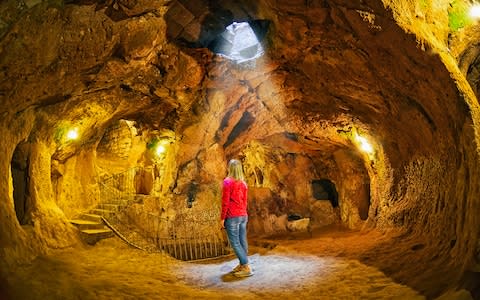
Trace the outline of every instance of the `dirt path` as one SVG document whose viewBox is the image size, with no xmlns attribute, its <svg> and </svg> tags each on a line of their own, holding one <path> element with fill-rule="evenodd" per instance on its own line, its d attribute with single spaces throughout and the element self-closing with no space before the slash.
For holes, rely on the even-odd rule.
<svg viewBox="0 0 480 300">
<path fill-rule="evenodd" d="M 300 238 L 294 240 L 280 239 L 273 242 L 258 241 L 251 244 L 268 246 L 273 249 L 252 246 L 250 260 L 255 273 L 252 277 L 238 279 L 230 275 L 230 271 L 238 262 L 232 257 L 211 261 L 188 263 L 169 259 L 157 254 L 149 254 L 129 248 L 116 239 L 104 240 L 94 247 L 71 249 L 57 251 L 46 257 L 37 258 L 32 265 L 24 266 L 10 271 L 8 278 L 9 294 L 0 299 L 80 299 L 84 300 L 93 299 L 276 299 L 280 298 L 285 299 L 425 299 L 411 288 L 396 283 L 377 269 L 363 264 L 357 260 L 339 256 L 335 252 L 326 256 L 323 247 L 313 247 L 319 242 Z M 326 244 L 330 237 L 320 236 L 324 248 Z M 366 242 L 365 247 L 371 247 Z"/>
</svg>

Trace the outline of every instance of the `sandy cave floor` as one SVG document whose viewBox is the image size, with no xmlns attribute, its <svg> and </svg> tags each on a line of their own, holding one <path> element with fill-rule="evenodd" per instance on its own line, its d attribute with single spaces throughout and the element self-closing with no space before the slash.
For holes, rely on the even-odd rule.
<svg viewBox="0 0 480 300">
<path fill-rule="evenodd" d="M 378 232 L 358 233 L 335 229 L 321 232 L 314 232 L 312 238 L 306 234 L 284 236 L 266 240 L 255 239 L 251 241 L 250 261 L 255 273 L 252 277 L 238 279 L 228 273 L 238 262 L 232 255 L 221 259 L 198 262 L 184 262 L 164 257 L 160 254 L 149 254 L 129 247 L 116 238 L 104 240 L 95 245 L 54 251 L 50 255 L 37 258 L 31 265 L 27 265 L 10 272 L 8 279 L 8 295 L 1 295 L 0 299 L 176 299 L 275 299 L 281 297 L 281 299 L 426 299 L 409 287 L 397 283 L 376 268 L 363 264 L 358 260 L 352 258 L 357 251 L 373 247 L 384 237 Z"/>
</svg>

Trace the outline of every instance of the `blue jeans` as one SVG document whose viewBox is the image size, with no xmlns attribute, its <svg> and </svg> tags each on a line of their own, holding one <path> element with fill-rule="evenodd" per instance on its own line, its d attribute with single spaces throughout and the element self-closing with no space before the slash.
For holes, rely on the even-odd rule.
<svg viewBox="0 0 480 300">
<path fill-rule="evenodd" d="M 225 223 L 224 223 L 230 244 L 234 251 L 237 257 L 242 265 L 248 264 L 248 251 L 247 232 L 247 228 L 248 216 L 237 217 L 229 218 L 225 219 Z"/>
</svg>

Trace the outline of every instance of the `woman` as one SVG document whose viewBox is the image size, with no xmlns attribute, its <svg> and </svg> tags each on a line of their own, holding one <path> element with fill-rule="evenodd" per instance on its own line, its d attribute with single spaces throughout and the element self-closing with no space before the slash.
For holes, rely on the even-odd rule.
<svg viewBox="0 0 480 300">
<path fill-rule="evenodd" d="M 248 188 L 245 181 L 241 163 L 237 160 L 233 159 L 228 162 L 228 174 L 223 182 L 222 199 L 221 226 L 226 229 L 227 234 L 230 244 L 239 260 L 239 265 L 234 268 L 232 272 L 236 277 L 245 277 L 253 275 L 252 271 L 248 263 L 247 221 L 248 223 L 247 206 L 247 194 Z"/>
</svg>

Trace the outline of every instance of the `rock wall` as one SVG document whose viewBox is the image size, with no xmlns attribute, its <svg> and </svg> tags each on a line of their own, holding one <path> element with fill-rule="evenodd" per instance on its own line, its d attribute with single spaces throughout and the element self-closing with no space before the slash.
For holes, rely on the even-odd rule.
<svg viewBox="0 0 480 300">
<path fill-rule="evenodd" d="M 73 228 L 68 222 L 63 211 L 59 209 L 54 200 L 54 193 L 50 176 L 51 156 L 53 152 L 51 146 L 42 141 L 29 138 L 29 134 L 34 127 L 34 114 L 30 111 L 13 120 L 5 119 L 1 122 L 6 122 L 2 128 L 2 135 L 6 140 L 2 145 L 3 151 L 9 159 L 2 160 L 2 175 L 1 179 L 3 192 L 2 191 L 1 214 L 3 219 L 0 242 L 2 246 L 0 255 L 3 265 L 8 268 L 22 262 L 28 261 L 52 248 L 61 248 L 73 245 L 77 242 L 77 236 Z M 16 145 L 27 142 L 29 144 L 28 163 L 25 167 L 29 179 L 27 185 L 29 197 L 25 207 L 24 220 L 19 220 L 16 216 L 11 167 L 12 159 Z"/>
</svg>

